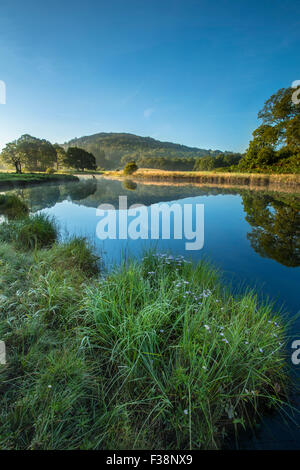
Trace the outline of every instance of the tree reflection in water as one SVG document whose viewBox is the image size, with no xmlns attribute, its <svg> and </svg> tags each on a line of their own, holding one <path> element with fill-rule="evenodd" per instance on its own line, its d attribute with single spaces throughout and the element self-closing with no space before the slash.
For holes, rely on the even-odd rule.
<svg viewBox="0 0 300 470">
<path fill-rule="evenodd" d="M 137 184 L 129 179 L 122 182 L 116 181 L 97 180 L 96 178 L 91 178 L 75 183 L 68 183 L 57 185 L 46 184 L 12 191 L 24 200 L 32 212 L 52 207 L 57 203 L 67 200 L 90 207 L 97 207 L 103 202 L 117 205 L 119 201 L 119 195 L 128 195 L 128 205 L 139 203 L 147 205 L 190 197 L 197 197 L 210 195 L 229 194 L 241 195 L 247 221 L 253 229 L 247 236 L 253 249 L 261 256 L 273 259 L 285 266 L 290 267 L 300 266 L 300 196 L 295 194 L 261 191 L 254 191 L 246 189 L 231 188 L 201 187 L 187 185 L 179 188 L 175 185 L 153 185 Z"/>
<path fill-rule="evenodd" d="M 290 267 L 295 267 L 300 266 L 300 197 L 296 195 L 285 194 L 279 193 L 269 194 L 257 192 L 244 191 L 242 195 L 244 209 L 246 213 L 246 220 L 253 228 L 252 232 L 247 235 L 253 249 L 263 257 L 271 258 L 284 265 Z"/>
</svg>

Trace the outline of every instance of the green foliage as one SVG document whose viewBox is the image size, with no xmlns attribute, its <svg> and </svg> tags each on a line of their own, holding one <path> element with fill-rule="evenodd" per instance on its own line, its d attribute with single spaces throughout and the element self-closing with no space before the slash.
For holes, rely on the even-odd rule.
<svg viewBox="0 0 300 470">
<path fill-rule="evenodd" d="M 195 159 L 207 155 L 215 156 L 223 153 L 219 150 L 208 150 L 190 147 L 178 144 L 167 142 L 162 142 L 149 137 L 141 137 L 136 135 L 123 133 L 100 133 L 89 136 L 74 139 L 63 145 L 66 149 L 71 146 L 76 146 L 84 149 L 94 154 L 99 167 L 107 169 L 114 169 L 125 164 L 132 159 L 136 161 L 139 167 L 169 169 L 193 169 L 194 162 L 192 166 L 187 159 Z M 185 159 L 188 167 L 184 167 Z M 183 165 L 179 168 L 180 163 Z"/>
<path fill-rule="evenodd" d="M 52 146 L 55 148 L 56 152 L 56 170 L 58 170 L 63 167 L 66 167 L 67 165 L 67 157 L 65 149 L 57 143 Z"/>
<path fill-rule="evenodd" d="M 209 157 L 204 157 L 195 162 L 194 169 L 196 171 L 206 171 L 213 170 L 215 167 L 215 161 L 213 157 L 207 156 Z"/>
<path fill-rule="evenodd" d="M 253 140 L 250 142 L 248 150 L 245 156 L 241 161 L 239 167 L 243 170 L 296 173 L 299 172 L 299 163 L 297 164 L 298 155 L 300 154 L 300 105 L 293 102 L 292 95 L 295 90 L 291 87 L 286 89 L 281 89 L 268 100 L 267 100 L 263 109 L 258 114 L 258 118 L 262 119 L 262 124 L 253 133 Z"/>
<path fill-rule="evenodd" d="M 20 151 L 17 141 L 13 141 L 15 142 L 8 143 L 2 151 L 0 155 L 2 162 L 6 165 L 15 167 L 16 173 L 22 173 L 22 166 L 24 165 L 25 161 L 25 156 Z"/>
<path fill-rule="evenodd" d="M 15 195 L 5 195 L 0 194 L 0 215 L 4 215 L 9 219 L 14 219 L 18 218 L 23 217 L 28 214 L 29 210 L 27 204 Z"/>
<path fill-rule="evenodd" d="M 96 161 L 94 155 L 80 148 L 76 147 L 69 147 L 66 154 L 66 158 L 65 162 L 68 167 L 76 168 L 78 170 L 84 171 L 85 169 L 96 170 Z"/>
<path fill-rule="evenodd" d="M 137 171 L 138 170 L 138 166 L 137 165 L 134 161 L 129 161 L 125 166 L 123 171 L 124 175 L 130 175 Z"/>
<path fill-rule="evenodd" d="M 242 156 L 241 154 L 237 153 L 227 153 L 223 155 L 219 155 L 215 157 L 207 156 L 196 160 L 194 167 L 194 171 L 210 171 L 219 168 L 227 168 L 231 166 L 237 166 Z"/>
<path fill-rule="evenodd" d="M 57 240 L 57 227 L 53 220 L 43 214 L 37 214 L 14 221 L 5 222 L 0 225 L 0 240 L 4 242 L 13 242 L 18 249 L 25 250 L 29 250 L 49 247 Z"/>
<path fill-rule="evenodd" d="M 268 303 L 260 303 L 252 291 L 235 298 L 221 285 L 216 271 L 203 262 L 195 266 L 180 258 L 147 254 L 141 263 L 130 262 L 101 279 L 91 277 L 77 257 L 81 257 L 81 250 L 77 247 L 56 244 L 49 250 L 38 251 L 30 255 L 13 251 L 9 245 L 0 245 L 0 303 L 2 314 L 0 321 L 0 338 L 6 342 L 8 364 L 0 369 L 0 449 L 155 449 L 220 448 L 227 432 L 240 429 L 234 424 L 253 422 L 262 406 L 281 406 L 286 389 L 285 358 L 281 344 L 285 339 L 285 328 Z"/>
<path fill-rule="evenodd" d="M 50 142 L 44 139 L 39 139 L 26 134 L 11 143 L 8 143 L 1 153 L 1 160 L 6 164 L 10 166 L 14 166 L 16 170 L 16 173 L 22 173 L 22 169 L 24 168 L 30 171 L 43 171 L 48 167 L 55 163 L 57 157 L 56 150 Z"/>
<path fill-rule="evenodd" d="M 185 157 L 178 158 L 174 157 L 168 158 L 170 157 L 150 157 L 145 155 L 138 157 L 137 162 L 138 166 L 142 168 L 152 168 L 165 170 L 182 171 L 189 171 L 193 170 L 195 163 L 198 159 L 196 158 Z M 127 157 L 121 160 L 123 161 L 127 161 Z"/>
</svg>

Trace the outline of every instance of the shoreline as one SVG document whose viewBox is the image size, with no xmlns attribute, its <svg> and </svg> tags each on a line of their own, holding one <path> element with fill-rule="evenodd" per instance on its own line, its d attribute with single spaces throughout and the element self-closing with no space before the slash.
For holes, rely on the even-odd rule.
<svg viewBox="0 0 300 470">
<path fill-rule="evenodd" d="M 169 171 L 164 170 L 140 169 L 132 175 L 126 176 L 120 171 L 107 171 L 101 176 L 119 180 L 130 179 L 140 181 L 151 183 L 149 182 L 160 184 L 173 184 L 175 183 L 179 185 L 192 183 L 196 185 L 206 185 L 225 187 L 232 187 L 247 188 L 253 190 L 275 190 L 285 192 L 300 192 L 300 175 L 296 174 L 275 174 L 237 173 L 200 172 Z"/>
<path fill-rule="evenodd" d="M 78 177 L 74 175 L 62 174 L 54 174 L 30 173 L 19 174 L 13 173 L 0 173 L 0 190 L 12 189 L 16 187 L 22 186 L 26 186 L 35 184 L 55 182 L 72 182 L 79 181 Z"/>
</svg>

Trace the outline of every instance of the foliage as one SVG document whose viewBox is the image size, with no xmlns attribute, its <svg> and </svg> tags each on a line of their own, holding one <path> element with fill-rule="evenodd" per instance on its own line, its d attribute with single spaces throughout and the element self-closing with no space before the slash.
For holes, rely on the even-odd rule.
<svg viewBox="0 0 300 470">
<path fill-rule="evenodd" d="M 16 173 L 22 173 L 22 168 L 24 167 L 30 171 L 43 171 L 48 167 L 53 165 L 57 158 L 56 151 L 52 144 L 48 141 L 44 139 L 39 139 L 26 134 L 24 134 L 18 139 L 10 143 L 8 143 L 1 153 L 1 158 L 4 163 L 14 166 L 16 170 Z"/>
<path fill-rule="evenodd" d="M 57 143 L 52 146 L 55 148 L 56 152 L 56 170 L 58 171 L 60 168 L 68 166 L 67 165 L 67 157 L 65 149 Z"/>
<path fill-rule="evenodd" d="M 198 158 L 184 157 L 170 157 L 172 158 L 164 157 L 150 157 L 146 155 L 142 155 L 137 159 L 137 163 L 139 167 L 146 168 L 155 168 L 165 170 L 171 170 L 175 171 L 177 170 L 188 171 L 193 169 L 195 162 Z M 121 160 L 123 161 L 127 161 L 127 156 Z"/>
<path fill-rule="evenodd" d="M 137 171 L 138 170 L 138 166 L 137 165 L 134 161 L 129 161 L 125 166 L 123 171 L 124 175 L 130 175 Z"/>
<path fill-rule="evenodd" d="M 257 170 L 262 171 L 295 173 L 299 172 L 300 166 L 299 160 L 300 148 L 300 104 L 293 103 L 292 96 L 295 91 L 293 88 L 281 89 L 269 99 L 266 102 L 263 109 L 258 114 L 258 118 L 262 120 L 262 124 L 253 132 L 253 140 L 250 142 L 248 150 L 245 156 L 241 161 L 239 166 L 241 170 Z"/>
<path fill-rule="evenodd" d="M 76 168 L 78 170 L 84 171 L 85 169 L 96 170 L 96 161 L 94 155 L 80 148 L 76 147 L 69 147 L 66 154 L 66 158 L 65 162 L 68 167 Z"/>
<path fill-rule="evenodd" d="M 241 154 L 237 153 L 227 153 L 229 154 L 219 155 L 215 157 L 207 156 L 196 160 L 194 167 L 194 171 L 210 171 L 219 168 L 227 168 L 231 166 L 237 166 L 242 156 Z"/>
<path fill-rule="evenodd" d="M 8 143 L 2 151 L 0 155 L 2 162 L 10 166 L 14 166 L 16 171 L 16 173 L 22 173 L 22 166 L 25 162 L 25 156 L 21 153 L 16 141 L 13 142 L 9 143 Z"/>
</svg>

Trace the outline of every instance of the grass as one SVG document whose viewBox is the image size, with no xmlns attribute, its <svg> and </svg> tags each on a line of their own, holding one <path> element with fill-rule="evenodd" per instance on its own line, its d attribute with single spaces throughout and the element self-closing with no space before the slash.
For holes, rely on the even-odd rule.
<svg viewBox="0 0 300 470">
<path fill-rule="evenodd" d="M 34 184 L 50 182 L 78 181 L 78 178 L 76 176 L 69 174 L 56 174 L 34 173 L 27 173 L 19 174 L 8 172 L 0 172 L 0 190 L 2 187 L 4 188 Z"/>
<path fill-rule="evenodd" d="M 250 188 L 262 187 L 272 189 L 285 188 L 290 188 L 292 187 L 299 190 L 300 186 L 300 174 L 272 174 L 250 173 L 241 173 L 209 171 L 171 171 L 155 169 L 146 169 L 140 168 L 131 176 L 135 179 L 158 181 L 170 181 L 174 182 L 178 181 L 204 183 L 220 185 L 226 184 L 244 186 L 250 186 Z M 120 178 L 124 177 L 123 172 L 121 171 L 106 171 L 104 175 Z"/>
<path fill-rule="evenodd" d="M 82 238 L 61 244 L 55 243 L 50 248 L 31 251 L 16 251 L 12 244 L 0 243 L 0 338 L 6 342 L 7 364 L 0 367 L 0 449 L 178 449 L 195 448 L 210 449 L 221 448 L 228 434 L 253 423 L 266 408 L 280 407 L 286 395 L 288 380 L 284 350 L 285 325 L 269 303 L 260 304 L 253 290 L 235 297 L 224 287 L 216 270 L 204 262 L 194 265 L 179 257 L 149 253 L 139 263 L 132 260 L 104 276 L 96 275 L 97 261 L 91 249 Z"/>
<path fill-rule="evenodd" d="M 29 213 L 29 210 L 27 205 L 19 198 L 15 195 L 6 195 L 0 194 L 0 215 L 4 215 L 5 216 L 9 219 L 14 219 L 18 218 L 23 217 Z"/>
<path fill-rule="evenodd" d="M 43 214 L 36 214 L 16 220 L 4 222 L 0 225 L 0 241 L 13 243 L 17 249 L 30 250 L 49 247 L 57 240 L 57 228 L 53 220 Z"/>
</svg>

